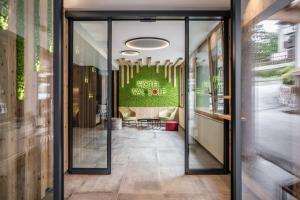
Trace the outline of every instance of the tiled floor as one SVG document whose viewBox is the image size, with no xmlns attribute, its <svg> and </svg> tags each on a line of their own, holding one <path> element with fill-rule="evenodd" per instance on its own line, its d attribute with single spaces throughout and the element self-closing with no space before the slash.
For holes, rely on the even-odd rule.
<svg viewBox="0 0 300 200">
<path fill-rule="evenodd" d="M 218 175 L 198 175 L 184 175 L 184 144 L 183 135 L 176 132 L 159 131 L 151 130 L 138 130 L 126 127 L 120 131 L 113 131 L 112 136 L 112 175 L 65 175 L 65 197 L 69 200 L 118 200 L 176 200 L 223 200 L 230 199 L 230 177 Z"/>
</svg>

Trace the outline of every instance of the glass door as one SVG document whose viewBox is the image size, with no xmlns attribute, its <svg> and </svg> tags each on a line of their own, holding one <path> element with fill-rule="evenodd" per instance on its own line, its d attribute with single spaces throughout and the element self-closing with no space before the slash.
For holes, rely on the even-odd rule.
<svg viewBox="0 0 300 200">
<path fill-rule="evenodd" d="M 69 96 L 69 169 L 70 173 L 98 174 L 106 174 L 110 173 L 111 166 L 110 157 L 111 156 L 110 143 L 111 134 L 110 129 L 110 118 L 111 108 L 110 104 L 111 100 L 110 94 L 111 86 L 111 67 L 109 43 L 109 26 L 110 22 L 106 21 L 69 21 L 70 25 L 69 42 Z"/>
<path fill-rule="evenodd" d="M 189 40 L 187 72 L 186 76 L 188 93 L 186 98 L 187 102 L 186 109 L 187 116 L 186 141 L 186 172 L 192 174 L 198 173 L 203 174 L 210 173 L 208 174 L 224 173 L 228 172 L 229 154 L 228 155 L 229 143 L 229 123 L 230 119 L 229 108 L 230 95 L 228 90 L 229 86 L 228 61 L 228 44 L 224 38 L 227 36 L 227 22 L 218 20 L 214 21 L 207 21 L 190 19 L 187 27 Z"/>
</svg>

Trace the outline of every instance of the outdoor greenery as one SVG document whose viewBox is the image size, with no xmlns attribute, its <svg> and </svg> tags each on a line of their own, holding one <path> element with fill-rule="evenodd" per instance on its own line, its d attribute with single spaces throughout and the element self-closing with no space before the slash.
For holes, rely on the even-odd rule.
<svg viewBox="0 0 300 200">
<path fill-rule="evenodd" d="M 174 87 L 173 82 L 173 69 L 172 72 L 172 82 L 170 83 L 164 76 L 164 66 L 160 66 L 160 70 L 159 73 L 156 73 L 156 66 L 149 66 L 151 67 L 146 66 L 140 67 L 140 72 L 136 74 L 136 68 L 134 65 L 134 75 L 129 84 L 126 83 L 126 66 L 124 69 L 124 88 L 121 87 L 121 70 L 119 70 L 119 89 L 120 93 L 119 100 L 119 105 L 127 107 L 177 107 L 179 104 L 179 67 L 177 70 L 176 87 Z M 158 87 L 153 88 L 157 93 L 157 89 L 161 91 L 165 91 L 164 95 L 151 95 L 147 89 L 140 89 L 143 91 L 137 91 L 138 95 L 134 95 L 135 90 L 138 84 L 136 83 L 139 81 L 153 81 L 159 83 Z"/>
<path fill-rule="evenodd" d="M 295 83 L 294 77 L 293 70 L 289 70 L 289 71 L 282 75 L 282 80 L 283 84 L 288 85 L 294 85 Z"/>
<path fill-rule="evenodd" d="M 16 92 L 16 96 L 18 100 L 23 100 L 25 95 L 24 73 L 24 0 L 17 0 L 16 3 L 16 30 L 17 34 L 16 41 Z"/>
<path fill-rule="evenodd" d="M 0 3 L 0 30 L 7 30 L 8 28 L 8 0 L 1 0 Z"/>
<path fill-rule="evenodd" d="M 41 66 L 40 57 L 40 12 L 39 14 L 40 8 L 40 0 L 34 0 L 34 66 L 36 71 L 40 71 Z"/>
<path fill-rule="evenodd" d="M 293 85 L 294 83 L 294 77 L 293 72 L 294 66 L 290 66 L 292 65 L 288 66 L 285 66 L 281 68 L 274 68 L 266 70 L 264 70 L 256 72 L 256 76 L 264 78 L 277 78 L 282 79 L 283 84 L 289 85 Z"/>
<path fill-rule="evenodd" d="M 255 33 L 254 37 L 255 45 L 256 60 L 269 60 L 271 55 L 274 53 L 277 53 L 278 49 L 278 34 L 274 32 L 266 32 L 262 24 L 260 24 L 255 27 Z"/>
<path fill-rule="evenodd" d="M 257 76 L 265 78 L 276 77 L 280 77 L 282 76 L 293 69 L 295 67 L 293 66 L 285 66 L 281 68 L 274 68 L 266 70 L 257 71 L 256 73 L 256 77 Z"/>
</svg>

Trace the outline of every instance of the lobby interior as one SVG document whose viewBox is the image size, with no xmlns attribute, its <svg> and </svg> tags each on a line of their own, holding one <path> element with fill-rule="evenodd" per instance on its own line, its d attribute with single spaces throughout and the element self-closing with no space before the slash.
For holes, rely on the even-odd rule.
<svg viewBox="0 0 300 200">
<path fill-rule="evenodd" d="M 200 194 L 206 199 L 230 199 L 230 178 L 228 166 L 228 145 L 228 126 L 229 114 L 224 114 L 224 104 L 229 105 L 229 95 L 224 95 L 228 86 L 223 80 L 228 81 L 224 56 L 224 22 L 219 20 L 211 21 L 198 20 L 190 22 L 189 38 L 190 46 L 188 53 L 190 62 L 189 69 L 190 73 L 189 88 L 195 88 L 186 93 L 185 60 L 185 20 L 155 20 L 112 21 L 112 79 L 111 89 L 112 97 L 108 98 L 107 37 L 107 21 L 73 21 L 73 31 L 71 36 L 72 40 L 71 48 L 73 64 L 69 66 L 69 91 L 69 116 L 73 120 L 69 125 L 68 141 L 69 149 L 68 155 L 65 159 L 70 173 L 65 176 L 65 198 L 74 199 L 96 197 L 105 193 L 110 199 L 117 197 L 121 199 L 154 199 L 173 198 L 193 198 Z M 108 161 L 108 106 L 111 106 L 111 175 L 74 175 L 78 173 L 94 174 L 91 170 L 102 170 L 110 167 Z M 190 169 L 203 174 L 216 172 L 215 176 L 207 175 L 198 176 L 194 175 L 184 176 L 186 172 L 185 163 L 185 141 L 188 146 L 188 164 Z M 189 137 L 185 137 L 185 104 L 185 100 L 189 100 Z M 211 74 L 212 70 L 216 81 L 213 84 Z M 211 88 L 217 88 L 213 93 Z"/>
</svg>

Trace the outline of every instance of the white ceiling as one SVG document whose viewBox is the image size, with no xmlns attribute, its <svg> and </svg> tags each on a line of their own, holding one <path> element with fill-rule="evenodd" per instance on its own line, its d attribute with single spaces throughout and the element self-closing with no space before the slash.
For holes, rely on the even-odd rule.
<svg viewBox="0 0 300 200">
<path fill-rule="evenodd" d="M 219 22 L 220 21 L 190 21 L 189 24 L 189 54 L 196 50 L 196 49 L 206 38 L 208 34 Z"/>
<path fill-rule="evenodd" d="M 184 57 L 185 47 L 184 43 L 185 37 L 184 21 L 161 21 L 151 22 L 129 21 L 113 21 L 112 48 L 112 56 L 113 60 L 123 57 L 128 60 L 136 61 L 138 59 L 142 59 L 144 64 L 146 64 L 146 58 L 151 56 L 152 60 L 151 61 L 153 65 L 156 61 L 160 61 L 161 64 L 165 62 L 166 59 L 170 59 L 174 63 L 178 57 Z M 139 50 L 141 55 L 135 56 L 126 56 L 120 55 L 120 51 L 129 49 L 124 43 L 129 39 L 135 38 L 138 37 L 156 37 L 165 39 L 169 41 L 170 45 L 164 49 L 154 50 Z"/>
<path fill-rule="evenodd" d="M 230 10 L 230 0 L 171 0 L 64 0 L 64 4 L 65 8 L 71 9 L 82 10 Z"/>
<path fill-rule="evenodd" d="M 115 59 L 124 58 L 127 60 L 136 61 L 141 58 L 146 65 L 146 57 L 152 57 L 151 63 L 153 64 L 158 60 L 162 65 L 167 58 L 173 63 L 180 57 L 184 58 L 185 46 L 185 26 L 184 21 L 161 21 L 151 22 L 129 21 L 113 21 L 112 28 L 112 56 L 114 68 L 117 68 L 118 64 Z M 83 22 L 77 22 L 83 30 L 79 32 L 84 39 L 89 43 L 105 58 L 107 57 L 107 26 L 106 22 L 99 22 L 95 21 L 89 22 L 85 21 Z M 148 37 L 158 37 L 170 41 L 170 45 L 166 48 L 158 50 L 139 50 L 141 53 L 137 56 L 126 56 L 119 54 L 123 50 L 130 49 L 125 45 L 125 41 L 137 37 Z M 216 26 L 218 22 L 210 21 L 190 21 L 189 49 L 190 49 L 189 53 L 195 50 L 200 43 L 204 40 L 209 32 Z"/>
</svg>

